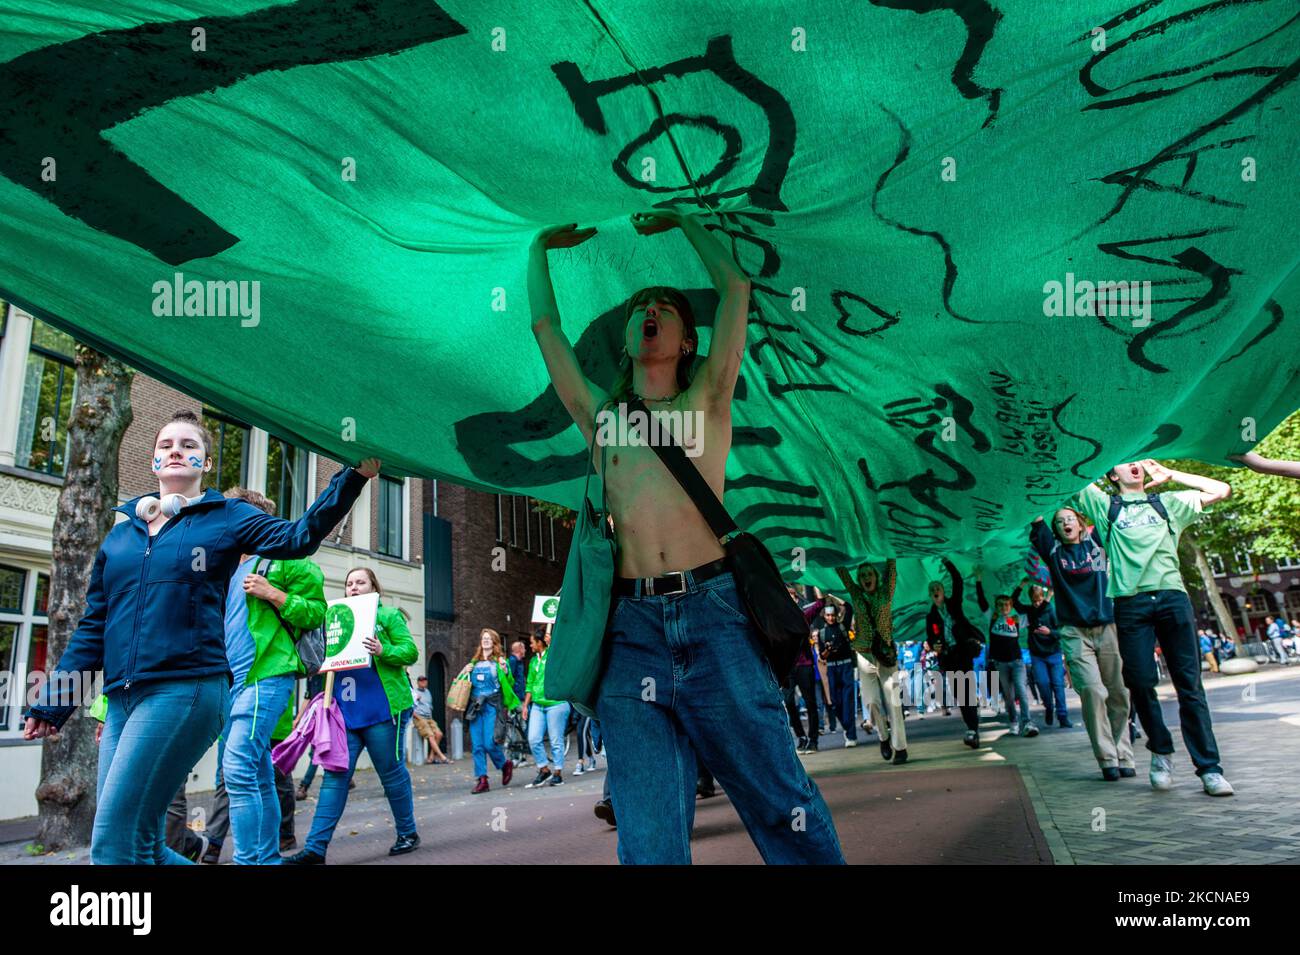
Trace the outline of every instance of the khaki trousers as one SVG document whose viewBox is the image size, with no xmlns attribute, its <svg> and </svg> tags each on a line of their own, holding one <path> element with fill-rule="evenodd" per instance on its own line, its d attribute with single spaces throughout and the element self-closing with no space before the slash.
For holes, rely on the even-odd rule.
<svg viewBox="0 0 1300 955">
<path fill-rule="evenodd" d="M 1102 767 L 1134 767 L 1133 752 L 1128 733 L 1129 693 L 1123 682 L 1122 665 L 1115 624 L 1110 623 L 1102 626 L 1090 627 L 1061 626 L 1061 646 L 1069 669 L 1074 689 L 1081 696 L 1083 718 L 1098 764 Z"/>
<path fill-rule="evenodd" d="M 872 721 L 880 737 L 884 739 L 884 727 L 888 724 L 891 747 L 895 750 L 905 750 L 907 746 L 901 690 L 899 683 L 899 672 L 897 667 L 878 666 L 859 653 L 856 657 L 860 678 L 860 691 L 865 709 L 869 709 Z M 888 719 L 884 719 L 883 706 L 888 705 Z"/>
</svg>

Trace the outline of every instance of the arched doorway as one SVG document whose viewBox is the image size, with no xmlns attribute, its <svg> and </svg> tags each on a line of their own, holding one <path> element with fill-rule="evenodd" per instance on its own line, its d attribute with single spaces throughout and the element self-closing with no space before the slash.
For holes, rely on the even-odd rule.
<svg viewBox="0 0 1300 955">
<path fill-rule="evenodd" d="M 443 730 L 444 734 L 448 732 L 445 706 L 446 696 L 449 688 L 447 684 L 447 661 L 441 653 L 435 653 L 429 659 L 427 665 L 427 674 L 429 687 L 433 697 L 432 704 L 433 718 Z"/>
</svg>

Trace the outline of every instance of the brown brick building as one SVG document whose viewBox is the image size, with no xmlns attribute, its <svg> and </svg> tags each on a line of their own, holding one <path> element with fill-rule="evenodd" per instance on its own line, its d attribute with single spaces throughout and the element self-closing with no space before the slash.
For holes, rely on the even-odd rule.
<svg viewBox="0 0 1300 955">
<path fill-rule="evenodd" d="M 421 654 L 409 675 L 429 673 L 439 720 L 447 683 L 473 653 L 481 627 L 496 628 L 507 642 L 528 636 L 534 594 L 553 594 L 560 588 L 571 532 L 559 522 L 534 512 L 532 499 L 482 493 L 440 481 L 383 476 L 369 484 L 354 508 L 313 557 L 325 573 L 326 598 L 340 598 L 345 575 L 352 566 L 371 567 L 380 581 L 386 603 L 406 611 Z M 73 341 L 17 308 L 0 303 L 0 679 L 45 668 L 46 615 L 54 513 L 66 463 L 67 421 L 71 411 L 75 377 Z M 132 384 L 133 421 L 123 438 L 119 464 L 120 500 L 158 489 L 150 467 L 155 433 L 180 408 L 200 413 L 213 440 L 214 469 L 207 484 L 222 491 L 237 484 L 262 492 L 277 503 L 280 517 L 297 518 L 341 465 L 235 419 L 141 373 Z M 0 820 L 34 814 L 41 746 L 19 738 L 20 694 L 0 707 Z M 209 752 L 190 779 L 193 790 L 211 788 L 216 755 Z"/>
</svg>

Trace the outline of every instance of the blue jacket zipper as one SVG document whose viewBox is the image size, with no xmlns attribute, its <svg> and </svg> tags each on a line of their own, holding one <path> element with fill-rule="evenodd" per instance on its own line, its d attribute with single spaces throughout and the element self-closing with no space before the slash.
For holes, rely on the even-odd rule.
<svg viewBox="0 0 1300 955">
<path fill-rule="evenodd" d="M 143 529 L 146 535 L 146 546 L 141 567 L 141 574 L 137 600 L 138 604 L 135 625 L 133 629 L 130 660 L 128 668 L 128 678 L 124 681 L 123 688 L 128 690 L 132 684 L 129 676 L 133 675 L 137 654 L 141 619 L 143 614 L 144 606 L 145 585 L 147 576 L 147 571 L 152 550 L 152 543 L 165 532 L 171 526 L 180 522 L 182 518 L 178 516 L 167 521 L 155 536 L 149 534 L 148 524 L 144 523 Z M 188 515 L 182 519 L 189 520 Z"/>
</svg>

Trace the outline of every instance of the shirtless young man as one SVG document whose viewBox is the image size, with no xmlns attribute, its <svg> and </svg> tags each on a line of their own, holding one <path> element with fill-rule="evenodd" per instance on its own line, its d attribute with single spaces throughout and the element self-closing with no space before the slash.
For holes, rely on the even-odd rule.
<svg viewBox="0 0 1300 955">
<path fill-rule="evenodd" d="M 696 751 L 726 791 L 766 863 L 838 863 L 844 861 L 829 810 L 796 756 L 780 692 L 726 566 L 723 548 L 695 506 L 650 447 L 606 444 L 604 477 L 617 540 L 617 570 L 597 712 L 608 745 L 611 786 L 618 815 L 619 857 L 622 863 L 689 863 L 695 799 Z M 595 418 L 600 409 L 640 396 L 649 409 L 693 413 L 702 423 L 693 461 L 720 499 L 732 436 L 730 405 L 745 347 L 750 281 L 721 244 L 692 216 L 666 211 L 631 217 L 643 237 L 678 228 L 704 264 L 720 299 L 709 353 L 692 380 L 689 373 L 698 338 L 689 302 L 678 290 L 659 286 L 637 292 L 628 302 L 620 376 L 610 394 L 586 379 L 561 325 L 547 262 L 547 249 L 573 247 L 591 238 L 596 230 L 567 225 L 542 230 L 532 244 L 528 279 L 533 329 L 555 390 L 583 434 L 599 468 Z"/>
</svg>

